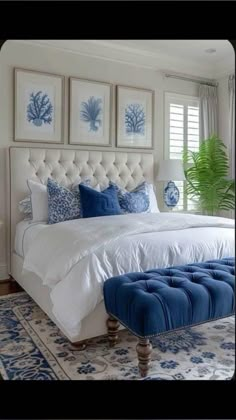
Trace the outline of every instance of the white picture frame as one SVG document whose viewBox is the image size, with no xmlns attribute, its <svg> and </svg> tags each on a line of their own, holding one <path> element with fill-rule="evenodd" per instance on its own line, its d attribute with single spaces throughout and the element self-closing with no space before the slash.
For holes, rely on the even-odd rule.
<svg viewBox="0 0 236 420">
<path fill-rule="evenodd" d="M 117 147 L 138 148 L 153 149 L 153 113 L 154 91 L 144 89 L 118 85 L 116 91 L 117 91 L 116 138 L 116 143 Z"/>
<path fill-rule="evenodd" d="M 63 143 L 63 129 L 64 107 L 64 76 L 16 68 L 14 70 L 14 96 L 15 104 L 14 109 L 15 113 L 14 118 L 14 141 L 28 142 Z"/>
<path fill-rule="evenodd" d="M 112 101 L 111 97 L 112 93 L 112 85 L 108 83 L 71 77 L 70 78 L 70 98 L 69 133 L 69 144 L 74 144 L 90 146 L 111 146 L 111 107 Z"/>
</svg>

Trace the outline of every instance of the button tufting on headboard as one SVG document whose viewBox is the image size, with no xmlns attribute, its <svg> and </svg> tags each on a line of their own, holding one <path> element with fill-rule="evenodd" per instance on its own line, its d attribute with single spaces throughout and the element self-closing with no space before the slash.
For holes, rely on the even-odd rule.
<svg viewBox="0 0 236 420">
<path fill-rule="evenodd" d="M 91 177 L 92 186 L 99 184 L 107 186 L 110 179 L 128 189 L 132 189 L 145 179 L 153 183 L 153 156 L 152 152 L 148 153 L 111 151 L 93 151 L 65 149 L 11 147 L 10 150 L 10 189 L 11 207 L 10 211 L 11 219 L 11 248 L 14 244 L 15 226 L 22 218 L 18 210 L 18 202 L 29 194 L 26 180 L 31 178 L 39 182 L 46 184 L 48 176 L 69 187 L 77 180 L 87 176 Z"/>
</svg>

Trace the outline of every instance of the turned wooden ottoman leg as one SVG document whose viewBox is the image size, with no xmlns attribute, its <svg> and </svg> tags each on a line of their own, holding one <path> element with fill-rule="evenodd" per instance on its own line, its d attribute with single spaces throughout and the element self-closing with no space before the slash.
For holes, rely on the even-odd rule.
<svg viewBox="0 0 236 420">
<path fill-rule="evenodd" d="M 87 345 L 87 340 L 83 340 L 85 341 L 81 341 L 72 343 L 71 341 L 70 345 L 71 344 L 72 347 L 73 345 L 73 350 L 80 351 L 82 351 L 86 349 Z"/>
<path fill-rule="evenodd" d="M 145 339 L 141 338 L 140 337 L 139 342 L 136 347 L 138 357 L 139 365 L 138 363 L 140 373 L 142 377 L 148 376 L 147 375 L 150 365 L 152 349 L 152 346 L 149 340 L 150 339 Z"/>
<path fill-rule="evenodd" d="M 118 340 L 118 336 L 119 322 L 115 319 L 112 317 L 110 315 L 107 321 L 108 338 L 110 346 L 111 347 L 115 346 Z"/>
</svg>

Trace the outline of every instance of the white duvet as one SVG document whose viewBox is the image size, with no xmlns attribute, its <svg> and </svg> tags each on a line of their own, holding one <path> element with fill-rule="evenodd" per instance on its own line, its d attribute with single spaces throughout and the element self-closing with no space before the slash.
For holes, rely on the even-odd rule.
<svg viewBox="0 0 236 420">
<path fill-rule="evenodd" d="M 45 284 L 51 288 L 51 297 L 54 315 L 71 336 L 79 335 L 81 320 L 92 312 L 96 306 L 103 298 L 102 288 L 104 281 L 110 277 L 133 271 L 143 271 L 153 268 L 204 261 L 211 259 L 234 256 L 234 221 L 230 219 L 186 214 L 164 213 L 151 213 L 147 214 L 132 214 L 81 219 L 50 225 L 38 233 L 36 238 L 25 254 L 23 269 L 37 274 Z"/>
</svg>

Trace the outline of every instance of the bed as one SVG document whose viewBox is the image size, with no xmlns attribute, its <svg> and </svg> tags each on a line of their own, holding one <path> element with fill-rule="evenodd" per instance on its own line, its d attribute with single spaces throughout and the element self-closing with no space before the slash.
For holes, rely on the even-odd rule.
<svg viewBox="0 0 236 420">
<path fill-rule="evenodd" d="M 72 337 L 56 319 L 52 312 L 52 303 L 50 297 L 51 290 L 33 273 L 22 274 L 23 257 L 15 251 L 16 226 L 23 219 L 18 209 L 18 202 L 28 194 L 27 179 L 32 179 L 46 183 L 48 175 L 65 186 L 71 186 L 78 176 L 92 176 L 94 186 L 98 182 L 107 184 L 109 180 L 113 180 L 123 187 L 131 189 L 144 180 L 153 181 L 153 153 L 129 153 L 123 152 L 78 150 L 66 149 L 11 147 L 9 151 L 9 197 L 8 201 L 9 213 L 8 256 L 9 273 L 26 291 L 72 342 L 82 341 L 88 338 L 101 335 L 106 333 L 106 324 L 107 315 L 102 301 L 92 313 L 83 320 L 79 334 Z"/>
<path fill-rule="evenodd" d="M 65 186 L 70 186 L 78 176 L 91 176 L 93 186 L 99 183 L 107 184 L 110 180 L 130 190 L 144 180 L 153 182 L 153 153 L 135 153 L 99 151 L 13 147 L 10 151 L 10 259 L 11 275 L 26 291 L 57 325 L 72 343 L 79 342 L 95 336 L 106 334 L 106 321 L 107 317 L 101 293 L 103 283 L 108 277 L 133 271 L 144 271 L 153 267 L 200 262 L 208 259 L 221 258 L 234 255 L 234 223 L 231 219 L 205 217 L 193 215 L 163 213 L 155 214 L 133 214 L 75 220 L 50 226 L 42 223 L 34 226 L 22 221 L 17 207 L 19 202 L 27 193 L 26 179 L 33 179 L 46 183 L 49 176 Z M 57 259 L 52 262 L 57 252 Z"/>
</svg>

